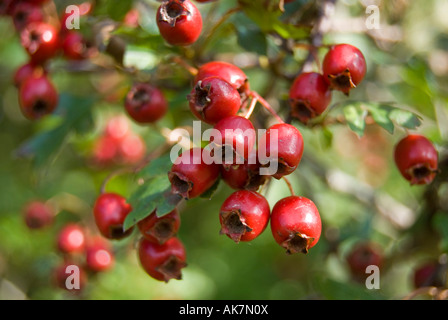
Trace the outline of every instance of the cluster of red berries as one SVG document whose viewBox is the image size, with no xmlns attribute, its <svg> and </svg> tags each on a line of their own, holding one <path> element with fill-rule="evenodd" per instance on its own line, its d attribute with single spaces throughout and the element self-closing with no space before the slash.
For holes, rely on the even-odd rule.
<svg viewBox="0 0 448 320">
<path fill-rule="evenodd" d="M 96 52 L 95 48 L 90 46 L 81 33 L 66 28 L 66 21 L 70 15 L 65 14 L 59 21 L 60 26 L 48 23 L 52 18 L 44 14 L 43 6 L 47 5 L 48 0 L 17 0 L 13 1 L 3 0 L 0 6 L 0 15 L 8 15 L 12 18 L 16 30 L 20 35 L 21 44 L 29 56 L 29 62 L 20 67 L 14 75 L 14 83 L 19 90 L 19 105 L 24 116 L 31 120 L 38 119 L 53 112 L 58 104 L 58 92 L 48 76 L 47 67 L 47 62 L 55 56 L 62 51 L 65 58 L 71 60 L 82 60 L 93 56 Z M 89 2 L 79 6 L 81 15 L 87 14 L 91 8 Z"/>
</svg>

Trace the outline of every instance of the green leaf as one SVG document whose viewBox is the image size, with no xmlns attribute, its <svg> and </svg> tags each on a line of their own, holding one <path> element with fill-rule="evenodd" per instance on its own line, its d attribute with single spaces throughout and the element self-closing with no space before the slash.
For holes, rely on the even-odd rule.
<svg viewBox="0 0 448 320">
<path fill-rule="evenodd" d="M 415 114 L 409 111 L 404 110 L 400 109 L 394 109 L 390 112 L 389 116 L 391 120 L 392 120 L 398 125 L 405 128 L 410 129 L 414 129 L 421 125 L 421 121 L 419 117 Z"/>
<path fill-rule="evenodd" d="M 157 175 L 166 175 L 169 170 L 171 169 L 172 165 L 171 158 L 170 160 L 170 155 L 169 153 L 153 160 L 144 168 L 138 173 L 138 177 L 145 179 L 156 176 Z"/>
<path fill-rule="evenodd" d="M 390 118 L 389 116 L 392 109 L 392 107 L 385 105 L 377 104 L 373 103 L 369 103 L 367 104 L 366 105 L 367 109 L 376 123 L 382 127 L 391 134 L 393 134 L 394 130 L 395 127 L 393 122 Z"/>
<path fill-rule="evenodd" d="M 161 203 L 157 206 L 156 213 L 157 217 L 161 217 L 169 213 L 175 209 L 179 203 L 183 200 L 182 196 L 176 194 L 172 194 L 171 192 L 171 188 L 168 188 L 163 194 L 163 199 Z"/>
<path fill-rule="evenodd" d="M 220 182 L 221 179 L 218 179 L 211 187 L 202 194 L 201 193 L 200 198 L 209 199 L 211 199 L 216 192 L 219 186 Z"/>
<path fill-rule="evenodd" d="M 362 108 L 362 104 L 360 103 L 354 103 L 344 107 L 343 110 L 344 115 L 351 130 L 355 132 L 359 137 L 362 137 L 364 133 L 365 127 L 365 117 L 367 116 L 367 112 L 366 110 Z"/>
<path fill-rule="evenodd" d="M 446 213 L 438 212 L 433 218 L 432 223 L 434 227 L 440 234 L 441 239 L 440 240 L 439 247 L 440 245 L 440 250 L 444 252 L 448 252 L 448 216 Z"/>
<path fill-rule="evenodd" d="M 267 43 L 266 39 L 265 34 L 261 32 L 259 28 L 251 28 L 241 27 L 237 29 L 238 43 L 241 47 L 247 51 L 256 53 L 260 55 L 267 55 Z"/>
<path fill-rule="evenodd" d="M 102 0 L 100 1 L 96 1 L 94 16 L 104 15 L 117 21 L 122 21 L 127 13 L 132 7 L 134 1 L 112 0 Z"/>
<path fill-rule="evenodd" d="M 129 213 L 124 222 L 123 226 L 124 230 L 128 230 L 136 224 L 151 214 L 157 207 L 163 198 L 162 195 L 163 195 L 162 191 L 157 193 L 154 193 L 147 196 L 139 199 L 137 203 L 133 206 L 133 210 Z"/>
</svg>

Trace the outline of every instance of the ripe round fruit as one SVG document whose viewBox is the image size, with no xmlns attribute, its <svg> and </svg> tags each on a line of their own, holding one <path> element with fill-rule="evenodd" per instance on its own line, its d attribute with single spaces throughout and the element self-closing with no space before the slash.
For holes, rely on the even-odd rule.
<svg viewBox="0 0 448 320">
<path fill-rule="evenodd" d="M 45 74 L 39 76 L 33 75 L 23 81 L 23 82 L 19 89 L 19 102 L 23 115 L 30 120 L 35 120 L 53 112 L 56 108 L 59 100 L 57 91 L 51 82 Z"/>
<path fill-rule="evenodd" d="M 105 271 L 109 269 L 113 266 L 115 260 L 109 243 L 104 239 L 100 237 L 94 237 L 88 241 L 86 248 L 86 265 L 89 270 L 96 272 L 100 272 Z"/>
<path fill-rule="evenodd" d="M 168 175 L 171 185 L 172 193 L 181 195 L 183 198 L 188 199 L 194 198 L 200 195 L 212 187 L 219 177 L 220 169 L 219 165 L 214 163 L 206 164 L 203 160 L 202 154 L 203 149 L 198 147 L 197 148 L 193 148 L 182 153 L 175 161 Z"/>
<path fill-rule="evenodd" d="M 230 238 L 237 243 L 240 241 L 251 241 L 260 235 L 266 228 L 268 224 L 270 216 L 270 208 L 266 199 L 261 195 L 253 191 L 241 190 L 233 193 L 225 200 L 221 207 L 219 216 L 221 227 L 220 234 L 225 234 Z"/>
<path fill-rule="evenodd" d="M 331 101 L 331 91 L 325 79 L 321 74 L 312 72 L 314 73 L 303 73 L 298 76 L 293 83 L 290 89 L 289 96 L 289 103 L 291 107 L 291 116 L 297 119 L 303 123 L 307 123 L 311 119 L 322 114 L 328 106 Z"/>
<path fill-rule="evenodd" d="M 443 269 L 436 259 L 433 261 L 429 261 L 424 263 L 416 268 L 413 275 L 413 283 L 415 288 L 427 287 L 428 286 L 443 287 L 446 282 L 446 274 L 444 275 Z"/>
<path fill-rule="evenodd" d="M 24 217 L 26 225 L 31 229 L 39 229 L 43 228 L 52 224 L 54 220 L 54 211 L 52 207 L 43 202 L 39 201 L 32 201 L 25 206 L 24 211 Z"/>
<path fill-rule="evenodd" d="M 280 124 L 276 124 L 267 129 L 266 133 L 261 137 L 258 144 L 259 156 L 259 160 L 262 164 L 263 167 L 273 166 L 270 170 L 278 169 L 271 174 L 274 178 L 279 179 L 284 176 L 292 173 L 298 166 L 301 160 L 304 148 L 303 138 L 299 130 L 290 124 L 282 123 Z"/>
<path fill-rule="evenodd" d="M 32 62 L 36 64 L 41 64 L 45 62 L 56 54 L 59 49 L 59 43 L 58 34 L 56 30 L 52 25 L 46 23 L 40 22 L 29 24 L 21 33 L 21 41 L 22 45 L 26 50 L 30 57 Z"/>
<path fill-rule="evenodd" d="M 93 211 L 96 224 L 100 232 L 105 238 L 118 240 L 128 236 L 132 231 L 132 229 L 124 231 L 123 226 L 124 222 L 128 214 L 132 211 L 132 207 L 127 203 L 125 198 L 118 194 L 114 193 L 104 193 L 98 197 L 94 205 Z"/>
<path fill-rule="evenodd" d="M 197 74 L 195 78 L 195 83 L 210 77 L 219 77 L 231 84 L 240 94 L 249 93 L 249 84 L 248 79 L 246 75 L 241 69 L 234 65 L 230 63 L 219 61 L 213 61 L 205 64 L 200 67 Z"/>
<path fill-rule="evenodd" d="M 286 249 L 286 254 L 300 253 L 307 253 L 310 249 L 316 245 L 320 238 L 322 228 L 320 215 L 314 203 L 310 200 L 304 197 L 296 196 L 291 196 L 282 199 L 276 203 L 272 210 L 271 219 L 271 231 L 276 242 Z"/>
<path fill-rule="evenodd" d="M 348 255 L 346 259 L 348 263 L 350 270 L 352 274 L 356 280 L 362 280 L 366 278 L 366 270 L 368 266 L 373 265 L 381 269 L 383 262 L 383 256 L 381 251 L 379 247 L 373 243 L 367 242 L 363 242 L 356 245 L 351 251 Z"/>
<path fill-rule="evenodd" d="M 37 77 L 41 75 L 46 73 L 45 69 L 41 66 L 37 65 L 35 65 L 32 63 L 26 63 L 17 69 L 14 75 L 14 84 L 17 88 L 21 88 L 20 87 L 25 80 L 33 76 Z"/>
<path fill-rule="evenodd" d="M 96 53 L 96 49 L 88 42 L 80 32 L 68 31 L 64 36 L 62 40 L 62 49 L 66 58 L 72 60 L 81 60 L 86 59 L 92 57 Z"/>
<path fill-rule="evenodd" d="M 430 184 L 435 177 L 438 171 L 438 154 L 432 143 L 425 136 L 414 134 L 410 134 L 398 142 L 395 148 L 394 156 L 395 162 L 401 174 L 406 180 L 410 181 L 411 185 L 416 184 Z"/>
<path fill-rule="evenodd" d="M 27 2 L 19 2 L 14 8 L 12 12 L 12 16 L 14 25 L 16 30 L 20 31 L 30 24 L 34 22 L 43 22 L 44 18 L 41 8 L 37 5 Z"/>
<path fill-rule="evenodd" d="M 142 237 L 139 242 L 138 250 L 138 254 L 141 265 L 146 272 L 154 279 L 167 282 L 171 279 L 175 279 L 180 280 L 182 277 L 181 269 L 186 266 L 186 254 L 185 249 L 181 241 L 175 237 L 169 239 L 163 244 L 152 242 Z"/>
<path fill-rule="evenodd" d="M 70 254 L 73 253 L 79 253 L 83 251 L 85 247 L 85 236 L 83 228 L 76 224 L 68 224 L 58 233 L 57 243 L 58 247 L 61 252 Z"/>
<path fill-rule="evenodd" d="M 351 89 L 357 87 L 364 77 L 366 72 L 366 62 L 364 56 L 358 48 L 348 44 L 339 44 L 331 47 L 325 56 L 323 62 L 323 74 L 325 79 L 332 89 L 341 91 L 347 95 Z"/>
<path fill-rule="evenodd" d="M 157 217 L 156 212 L 152 212 L 149 216 L 142 220 L 138 223 L 138 227 L 141 233 L 147 240 L 161 244 L 165 243 L 169 239 L 176 235 L 180 227 L 180 216 L 177 209 L 175 209 L 167 214 L 161 217 Z"/>
<path fill-rule="evenodd" d="M 241 101 L 239 93 L 233 86 L 223 79 L 218 77 L 211 77 L 198 81 L 188 97 L 190 109 L 197 118 L 210 124 L 214 124 L 223 119 L 230 116 L 236 115 L 241 105 Z"/>
<path fill-rule="evenodd" d="M 125 101 L 125 108 L 127 112 L 136 122 L 143 123 L 154 123 L 163 117 L 166 113 L 168 109 L 168 104 L 162 92 L 157 88 L 146 83 L 136 83 L 131 89 L 127 95 Z"/>
<path fill-rule="evenodd" d="M 169 44 L 177 46 L 187 46 L 193 44 L 200 36 L 202 29 L 202 17 L 200 12 L 194 4 L 189 0 L 165 0 L 160 6 L 157 12 L 156 18 L 158 27 L 161 35 Z"/>
<path fill-rule="evenodd" d="M 75 293 L 82 291 L 87 284 L 87 275 L 84 268 L 71 261 L 66 261 L 56 266 L 53 272 L 54 280 L 55 285 L 60 288 L 66 290 L 70 292 Z M 80 272 L 75 275 L 76 270 Z"/>
</svg>

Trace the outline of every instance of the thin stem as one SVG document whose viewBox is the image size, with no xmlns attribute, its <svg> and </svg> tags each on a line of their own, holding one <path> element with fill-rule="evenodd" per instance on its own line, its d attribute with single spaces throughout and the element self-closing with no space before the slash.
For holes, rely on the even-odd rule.
<svg viewBox="0 0 448 320">
<path fill-rule="evenodd" d="M 198 69 L 192 66 L 185 61 L 185 60 L 178 56 L 172 58 L 173 62 L 177 63 L 180 65 L 189 72 L 192 76 L 196 76 L 198 72 Z"/>
<path fill-rule="evenodd" d="M 258 101 L 258 99 L 254 97 L 251 101 L 251 103 L 249 107 L 249 109 L 244 117 L 247 119 L 249 119 L 254 110 L 256 105 Z"/>
<path fill-rule="evenodd" d="M 135 172 L 134 171 L 133 167 L 123 167 L 125 168 L 120 168 L 116 170 L 111 172 L 103 181 L 100 188 L 100 194 L 104 194 L 106 191 L 106 186 L 109 181 L 113 178 L 122 174 Z"/>
<path fill-rule="evenodd" d="M 285 182 L 286 183 L 291 194 L 293 197 L 295 194 L 295 193 L 291 183 L 290 182 L 287 178 L 283 176 L 282 178 Z"/>
<path fill-rule="evenodd" d="M 282 119 L 275 111 L 266 100 L 262 97 L 255 91 L 251 91 L 250 95 L 258 100 L 263 107 L 267 110 L 281 123 L 285 123 Z"/>
</svg>

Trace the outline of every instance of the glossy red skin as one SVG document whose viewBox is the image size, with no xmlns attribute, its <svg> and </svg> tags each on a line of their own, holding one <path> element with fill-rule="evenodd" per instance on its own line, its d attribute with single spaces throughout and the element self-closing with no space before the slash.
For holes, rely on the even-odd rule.
<svg viewBox="0 0 448 320">
<path fill-rule="evenodd" d="M 197 118 L 205 122 L 213 125 L 225 118 L 236 115 L 240 108 L 241 104 L 241 99 L 239 93 L 233 86 L 223 79 L 218 77 L 210 77 L 199 81 L 192 90 L 189 96 L 188 96 L 190 109 Z M 209 99 L 209 102 L 204 100 Z"/>
<path fill-rule="evenodd" d="M 241 69 L 234 65 L 226 62 L 218 61 L 213 61 L 205 64 L 200 67 L 197 74 L 195 78 L 195 83 L 210 77 L 219 77 L 231 84 L 239 93 L 242 93 L 249 90 L 248 79 L 245 73 Z"/>
<path fill-rule="evenodd" d="M 57 30 L 51 25 L 43 22 L 38 23 L 30 23 L 21 33 L 21 41 L 22 45 L 25 49 L 29 55 L 32 62 L 36 64 L 42 64 L 51 58 L 55 56 L 58 51 L 60 47 L 59 39 Z"/>
<path fill-rule="evenodd" d="M 146 146 L 144 141 L 140 135 L 132 133 L 130 133 L 122 139 L 119 143 L 118 150 L 120 158 L 120 162 L 126 164 L 135 164 L 142 160 L 145 154 L 146 150 Z"/>
<path fill-rule="evenodd" d="M 100 237 L 95 237 L 90 239 L 86 247 L 86 267 L 90 270 L 96 272 L 102 272 L 110 269 L 114 266 L 115 259 L 109 243 L 104 239 Z"/>
<path fill-rule="evenodd" d="M 322 227 L 321 219 L 318 210 L 313 202 L 305 197 L 295 196 L 289 196 L 278 201 L 272 210 L 271 217 L 271 231 L 276 242 L 287 249 L 287 253 L 294 253 L 298 251 L 292 251 L 287 246 L 287 241 L 292 237 L 299 234 L 309 239 L 307 243 L 307 247 L 301 252 L 305 253 L 317 244 L 320 238 Z"/>
<path fill-rule="evenodd" d="M 167 214 L 161 217 L 157 217 L 156 212 L 152 212 L 149 216 L 142 220 L 138 223 L 138 227 L 142 235 L 149 241 L 161 244 L 165 243 L 168 239 L 174 237 L 177 233 L 180 227 L 180 216 L 178 211 L 179 210 L 175 209 Z M 164 229 L 162 234 L 157 230 Z"/>
<path fill-rule="evenodd" d="M 381 269 L 383 262 L 383 256 L 378 246 L 372 243 L 365 242 L 357 244 L 348 255 L 347 260 L 350 270 L 353 276 L 358 279 L 366 279 L 366 268 L 370 265 L 374 265 Z"/>
<path fill-rule="evenodd" d="M 430 184 L 436 175 L 438 167 L 438 154 L 432 143 L 425 137 L 417 134 L 410 134 L 398 142 L 395 148 L 394 155 L 395 162 L 402 176 L 412 184 Z M 426 168 L 427 174 L 423 176 L 415 175 L 414 172 L 420 168 Z"/>
<path fill-rule="evenodd" d="M 27 226 L 31 229 L 41 229 L 46 227 L 52 224 L 54 220 L 54 215 L 55 215 L 54 211 L 50 206 L 43 202 L 39 201 L 32 201 L 25 206 L 24 211 L 24 219 Z"/>
<path fill-rule="evenodd" d="M 331 75 L 336 76 L 348 69 L 353 83 L 356 87 L 363 79 L 366 72 L 366 62 L 364 56 L 358 48 L 348 44 L 339 44 L 331 47 L 325 56 L 323 62 L 323 76 L 332 89 L 339 90 L 347 94 L 352 88 L 348 86 L 342 87 L 337 87 L 334 82 L 331 81 Z"/>
<path fill-rule="evenodd" d="M 93 56 L 96 52 L 96 48 L 89 48 L 87 43 L 81 33 L 73 31 L 68 31 L 64 36 L 62 40 L 62 49 L 66 58 L 72 60 L 81 60 L 89 58 Z"/>
<path fill-rule="evenodd" d="M 252 151 L 256 142 L 256 134 L 255 129 L 250 120 L 240 116 L 231 116 L 222 119 L 213 127 L 220 132 L 222 139 L 219 141 L 215 141 L 214 136 L 211 137 L 210 142 L 218 146 L 228 146 L 232 148 L 233 152 L 236 156 L 232 156 L 232 163 L 223 163 L 223 166 L 228 167 L 232 164 L 242 163 L 249 155 Z M 223 154 L 223 161 L 225 157 L 225 154 Z"/>
<path fill-rule="evenodd" d="M 123 224 L 127 216 L 132 210 L 131 204 L 126 203 L 126 198 L 116 193 L 104 193 L 99 196 L 95 202 L 93 210 L 95 221 L 99 231 L 105 238 L 118 240 L 128 236 L 132 230 L 131 228 L 125 232 L 123 229 Z"/>
<path fill-rule="evenodd" d="M 14 8 L 12 12 L 12 16 L 14 25 L 17 31 L 21 31 L 22 30 L 31 23 L 36 22 L 44 22 L 44 16 L 41 9 L 38 5 L 27 2 L 19 2 Z"/>
<path fill-rule="evenodd" d="M 19 102 L 21 110 L 25 117 L 31 120 L 38 119 L 53 112 L 57 107 L 59 99 L 57 91 L 51 82 L 45 74 L 38 76 L 32 76 L 26 79 L 19 88 Z"/>
<path fill-rule="evenodd" d="M 180 195 L 186 199 L 194 198 L 199 196 L 210 188 L 215 183 L 219 176 L 220 170 L 220 165 L 213 163 L 207 164 L 203 161 L 202 154 L 203 148 L 193 148 L 184 152 L 177 158 L 168 175 L 170 181 L 172 186 L 172 193 Z M 183 188 L 188 183 L 190 189 L 186 190 L 180 188 L 178 183 L 181 179 Z"/>
<path fill-rule="evenodd" d="M 318 73 L 313 72 L 311 73 L 302 73 L 295 79 L 290 89 L 289 96 L 289 102 L 291 106 L 291 115 L 295 118 L 299 119 L 302 123 L 307 123 L 310 119 L 322 114 L 331 102 L 331 91 L 324 77 Z M 305 110 L 301 111 L 303 107 Z"/>
<path fill-rule="evenodd" d="M 169 0 L 162 3 L 157 12 L 156 18 L 158 27 L 161 35 L 169 44 L 177 46 L 187 46 L 193 44 L 200 36 L 202 29 L 202 17 L 200 12 L 194 4 L 189 0 Z M 172 23 L 164 16 L 163 12 L 167 12 L 167 8 L 182 8 L 182 14 L 178 15 L 172 19 Z"/>
<path fill-rule="evenodd" d="M 181 269 L 186 266 L 186 254 L 185 249 L 181 241 L 175 237 L 169 239 L 163 244 L 152 242 L 142 237 L 139 242 L 138 250 L 138 254 L 141 265 L 147 274 L 159 281 L 163 281 L 167 282 L 171 279 L 181 280 Z M 172 273 L 164 273 L 163 265 L 170 262 L 170 260 L 174 262 L 175 268 Z"/>
<path fill-rule="evenodd" d="M 204 3 L 216 1 L 217 0 L 194 0 L 197 2 Z"/>
<path fill-rule="evenodd" d="M 127 95 L 125 101 L 125 109 L 132 119 L 139 123 L 154 123 L 163 117 L 166 113 L 168 109 L 168 104 L 162 92 L 157 88 L 145 83 L 136 83 L 131 89 Z"/>
<path fill-rule="evenodd" d="M 259 150 L 265 148 L 265 153 L 263 150 L 262 154 L 266 154 L 267 157 L 274 156 L 276 151 L 277 152 L 279 167 L 276 173 L 272 175 L 274 178 L 279 179 L 284 176 L 292 173 L 296 169 L 300 162 L 303 154 L 304 146 L 303 138 L 299 130 L 290 124 L 282 123 L 280 124 L 276 124 L 267 129 L 266 133 L 259 139 Z M 273 134 L 273 130 L 277 130 L 278 134 L 278 141 L 275 141 L 275 138 Z M 262 164 L 264 159 L 259 159 Z"/>
<path fill-rule="evenodd" d="M 14 85 L 18 88 L 20 88 L 21 84 L 27 79 L 33 76 L 34 75 L 36 76 L 44 74 L 46 75 L 46 70 L 42 67 L 38 65 L 34 65 L 33 63 L 26 63 L 17 69 L 14 75 Z"/>
<path fill-rule="evenodd" d="M 221 233 L 226 235 L 237 243 L 240 241 L 251 241 L 258 237 L 266 228 L 268 224 L 270 216 L 270 208 L 266 199 L 261 195 L 253 191 L 245 190 L 240 190 L 231 194 L 224 202 L 221 207 L 219 216 L 221 227 Z M 229 227 L 226 222 L 226 216 L 230 214 L 238 214 L 239 220 L 246 228 L 245 230 L 240 230 L 234 233 Z"/>
<path fill-rule="evenodd" d="M 83 228 L 76 224 L 67 224 L 58 234 L 57 242 L 58 248 L 61 252 L 69 254 L 76 253 L 80 253 L 84 251 L 86 242 L 85 235 Z"/>
<path fill-rule="evenodd" d="M 70 292 L 74 293 L 82 291 L 87 284 L 88 278 L 86 272 L 83 267 L 74 262 L 70 261 L 66 261 L 56 267 L 53 272 L 55 285 L 61 289 L 67 290 Z M 79 267 L 79 289 L 68 289 L 66 283 L 67 278 L 73 273 L 66 273 L 67 268 L 72 265 Z"/>
</svg>

